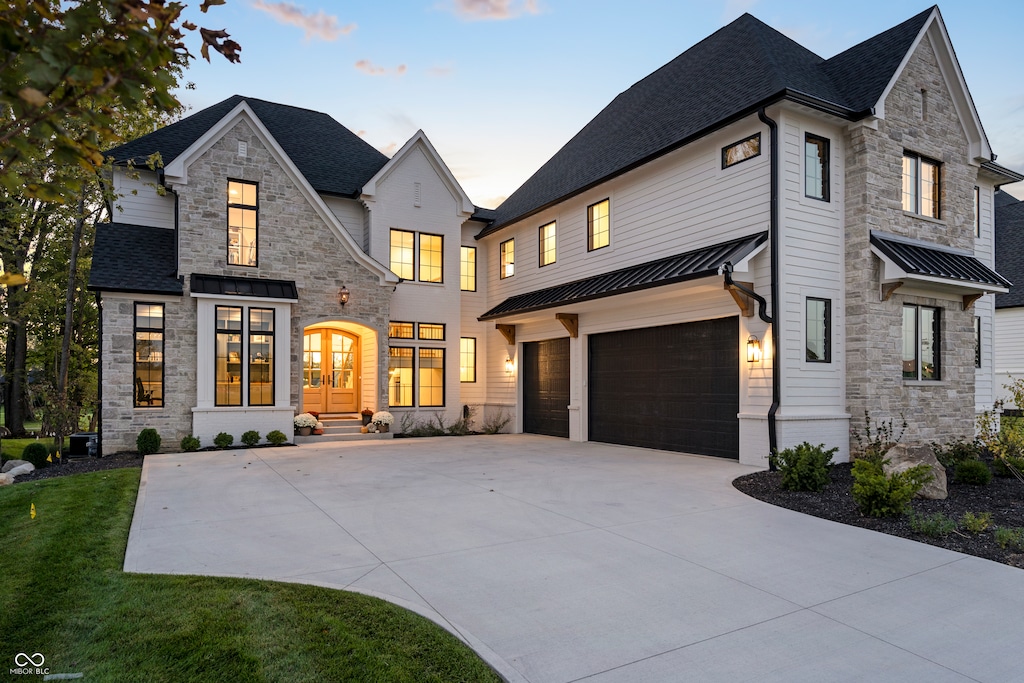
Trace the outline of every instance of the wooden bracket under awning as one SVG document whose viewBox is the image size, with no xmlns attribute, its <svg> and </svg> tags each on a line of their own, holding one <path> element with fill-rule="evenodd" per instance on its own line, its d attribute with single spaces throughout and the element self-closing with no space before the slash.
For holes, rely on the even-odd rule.
<svg viewBox="0 0 1024 683">
<path fill-rule="evenodd" d="M 731 295 L 740 309 L 743 317 L 752 317 L 754 314 L 754 302 L 752 298 L 734 285 L 737 284 L 741 285 L 753 291 L 753 284 L 746 282 L 735 282 L 735 284 L 724 283 L 724 289 L 728 290 Z"/>
<path fill-rule="evenodd" d="M 500 324 L 496 324 L 495 327 L 503 336 L 509 345 L 514 346 L 516 342 L 515 325 Z"/>
<path fill-rule="evenodd" d="M 974 293 L 972 294 L 967 294 L 963 295 L 963 310 L 966 311 L 970 309 L 973 305 L 984 293 Z"/>
<path fill-rule="evenodd" d="M 568 332 L 571 338 L 577 338 L 579 325 L 578 318 L 578 314 L 568 313 L 556 313 L 555 316 L 557 320 L 559 320 Z"/>
<path fill-rule="evenodd" d="M 882 283 L 880 286 L 880 301 L 888 301 L 892 294 L 900 287 L 904 284 L 902 280 L 894 282 Z"/>
</svg>

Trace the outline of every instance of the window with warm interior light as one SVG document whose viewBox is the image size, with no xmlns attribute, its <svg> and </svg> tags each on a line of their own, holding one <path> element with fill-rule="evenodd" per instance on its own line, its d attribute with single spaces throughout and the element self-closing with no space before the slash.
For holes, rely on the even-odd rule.
<svg viewBox="0 0 1024 683">
<path fill-rule="evenodd" d="M 420 323 L 418 326 L 418 338 L 421 340 L 434 340 L 443 341 L 445 338 L 445 324 L 425 323 Z"/>
<path fill-rule="evenodd" d="M 514 238 L 502 242 L 499 246 L 499 278 L 504 279 L 514 275 Z"/>
<path fill-rule="evenodd" d="M 419 236 L 419 281 L 424 282 L 443 283 L 443 237 L 439 235 L 421 234 Z"/>
<path fill-rule="evenodd" d="M 829 140 L 810 134 L 806 134 L 805 139 L 805 196 L 811 198 L 829 202 Z"/>
<path fill-rule="evenodd" d="M 609 198 L 588 206 L 588 252 L 605 247 L 610 244 L 610 214 L 609 209 L 610 205 Z"/>
<path fill-rule="evenodd" d="M 215 310 L 216 322 L 215 393 L 215 406 L 242 406 L 242 308 L 231 306 L 217 306 Z"/>
<path fill-rule="evenodd" d="M 444 405 L 444 361 L 445 349 L 419 348 L 419 405 L 425 407 L 439 407 Z"/>
<path fill-rule="evenodd" d="M 249 405 L 256 406 L 269 406 L 274 404 L 274 309 L 250 308 L 249 313 L 248 363 Z"/>
<path fill-rule="evenodd" d="M 462 291 L 476 291 L 476 248 L 472 247 L 462 246 L 460 252 L 460 287 Z"/>
<path fill-rule="evenodd" d="M 415 232 L 391 229 L 390 234 L 390 269 L 400 278 L 404 280 L 411 280 L 415 279 L 414 262 L 414 252 Z"/>
<path fill-rule="evenodd" d="M 460 339 L 460 382 L 467 383 L 476 382 L 476 339 L 464 337 Z"/>
<path fill-rule="evenodd" d="M 556 246 L 556 222 L 553 221 L 539 228 L 539 265 L 542 267 L 554 263 L 557 257 Z"/>
<path fill-rule="evenodd" d="M 388 380 L 389 400 L 389 405 L 393 407 L 409 407 L 413 405 L 413 349 L 404 347 L 390 347 L 389 352 L 389 376 Z"/>
<path fill-rule="evenodd" d="M 134 407 L 162 407 L 164 403 L 164 334 L 165 324 L 163 304 L 147 303 L 135 303 L 134 310 Z"/>
<path fill-rule="evenodd" d="M 227 256 L 227 264 L 254 267 L 258 265 L 257 193 L 257 184 L 243 181 L 229 180 L 227 211 L 228 215 Z"/>
<path fill-rule="evenodd" d="M 389 329 L 388 334 L 389 338 L 410 339 L 414 339 L 414 324 L 410 322 L 391 321 L 389 324 Z"/>
<path fill-rule="evenodd" d="M 940 218 L 940 198 L 941 194 L 940 175 L 941 164 L 937 162 L 910 152 L 905 152 L 903 158 L 902 191 L 902 206 L 905 211 L 936 219 Z"/>
</svg>

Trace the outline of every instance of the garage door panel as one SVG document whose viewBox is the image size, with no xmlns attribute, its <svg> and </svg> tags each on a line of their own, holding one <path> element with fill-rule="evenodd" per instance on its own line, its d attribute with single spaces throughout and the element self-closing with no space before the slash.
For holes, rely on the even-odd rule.
<svg viewBox="0 0 1024 683">
<path fill-rule="evenodd" d="M 568 409 L 570 389 L 570 366 L 568 337 L 544 341 L 523 343 L 523 358 L 524 432 L 568 438 L 569 433 Z"/>
<path fill-rule="evenodd" d="M 589 336 L 589 436 L 590 440 L 737 458 L 738 454 L 739 367 L 738 319 L 734 317 L 684 324 L 600 334 Z"/>
</svg>

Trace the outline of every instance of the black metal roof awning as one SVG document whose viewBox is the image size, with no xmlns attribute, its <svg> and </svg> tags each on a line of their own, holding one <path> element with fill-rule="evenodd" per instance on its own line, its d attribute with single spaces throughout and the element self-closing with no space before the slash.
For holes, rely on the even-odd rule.
<svg viewBox="0 0 1024 683">
<path fill-rule="evenodd" d="M 985 292 L 1006 292 L 1012 283 L 971 255 L 935 245 L 872 231 L 870 241 L 873 250 L 886 264 L 884 280 L 903 279 L 957 286 L 962 288 Z"/>
<path fill-rule="evenodd" d="M 193 273 L 190 279 L 190 289 L 193 294 L 209 294 L 213 295 L 254 297 L 297 300 L 298 296 L 295 281 L 219 276 Z"/>
<path fill-rule="evenodd" d="M 762 232 L 750 236 L 598 275 L 568 283 L 510 297 L 480 316 L 481 321 L 493 320 L 511 315 L 540 310 L 716 275 L 727 261 L 736 265 L 768 241 L 768 232 Z"/>
</svg>

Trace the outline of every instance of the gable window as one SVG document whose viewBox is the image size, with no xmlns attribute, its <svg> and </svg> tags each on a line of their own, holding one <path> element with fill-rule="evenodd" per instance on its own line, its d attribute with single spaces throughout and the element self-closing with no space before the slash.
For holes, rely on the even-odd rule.
<svg viewBox="0 0 1024 683">
<path fill-rule="evenodd" d="M 975 368 L 982 368 L 982 338 L 981 317 L 974 317 L 975 339 Z"/>
<path fill-rule="evenodd" d="M 499 247 L 499 278 L 504 279 L 514 275 L 514 238 L 501 243 Z"/>
<path fill-rule="evenodd" d="M 904 379 L 915 380 L 940 380 L 940 342 L 939 309 L 933 307 L 913 305 L 904 305 L 903 310 L 902 341 L 902 375 Z"/>
<path fill-rule="evenodd" d="M 476 338 L 460 338 L 460 382 L 465 383 L 471 383 L 476 382 Z"/>
<path fill-rule="evenodd" d="M 460 256 L 460 287 L 462 291 L 476 291 L 476 248 L 472 247 L 462 246 Z"/>
<path fill-rule="evenodd" d="M 722 149 L 722 168 L 724 169 L 751 158 L 759 156 L 761 152 L 761 134 L 759 132 L 751 136 L 727 146 Z"/>
<path fill-rule="evenodd" d="M 274 309 L 249 308 L 248 360 L 249 364 L 249 406 L 263 406 L 274 405 Z"/>
<path fill-rule="evenodd" d="M 418 327 L 419 339 L 424 340 L 430 340 L 443 341 L 445 338 L 445 324 L 420 323 Z"/>
<path fill-rule="evenodd" d="M 231 180 L 228 183 L 228 247 L 227 255 L 228 264 L 254 267 L 258 264 L 257 241 L 258 232 L 257 227 L 257 183 Z"/>
<path fill-rule="evenodd" d="M 413 349 L 404 347 L 390 347 L 389 352 L 389 376 L 388 380 L 389 394 L 389 405 L 393 407 L 408 407 L 413 405 Z"/>
<path fill-rule="evenodd" d="M 404 280 L 413 280 L 415 276 L 414 269 L 414 246 L 415 234 L 410 231 L 391 229 L 390 234 L 390 269 L 400 278 Z"/>
<path fill-rule="evenodd" d="M 610 242 L 610 229 L 609 200 L 605 199 L 588 207 L 588 251 L 592 251 L 598 249 L 608 246 Z"/>
<path fill-rule="evenodd" d="M 413 322 L 399 322 L 393 321 L 389 323 L 389 329 L 388 334 L 389 338 L 410 339 L 414 338 Z"/>
<path fill-rule="evenodd" d="M 542 267 L 554 263 L 557 257 L 556 248 L 556 222 L 553 221 L 539 228 L 539 265 Z"/>
<path fill-rule="evenodd" d="M 903 157 L 902 200 L 903 210 L 909 212 L 936 219 L 940 218 L 940 163 L 906 151 Z"/>
<path fill-rule="evenodd" d="M 134 407 L 163 407 L 164 364 L 163 360 L 164 346 L 164 306 L 160 304 L 136 303 L 134 315 Z"/>
<path fill-rule="evenodd" d="M 820 362 L 827 363 L 831 362 L 830 342 L 831 310 L 831 300 L 809 297 L 806 300 L 806 361 L 811 362 Z"/>
<path fill-rule="evenodd" d="M 975 185 L 973 196 L 974 220 L 975 236 L 980 238 L 981 234 L 980 202 L 980 188 Z"/>
<path fill-rule="evenodd" d="M 242 406 L 241 377 L 242 379 L 242 307 L 216 306 L 215 406 Z"/>
<path fill-rule="evenodd" d="M 426 407 L 437 407 L 444 406 L 444 361 L 445 349 L 419 348 L 419 405 Z"/>
<path fill-rule="evenodd" d="M 824 201 L 830 201 L 829 188 L 829 140 L 809 134 L 805 135 L 805 196 Z"/>
<path fill-rule="evenodd" d="M 419 234 L 419 256 L 420 260 L 419 273 L 419 280 L 422 282 L 443 283 L 443 237 L 439 235 Z"/>
</svg>

